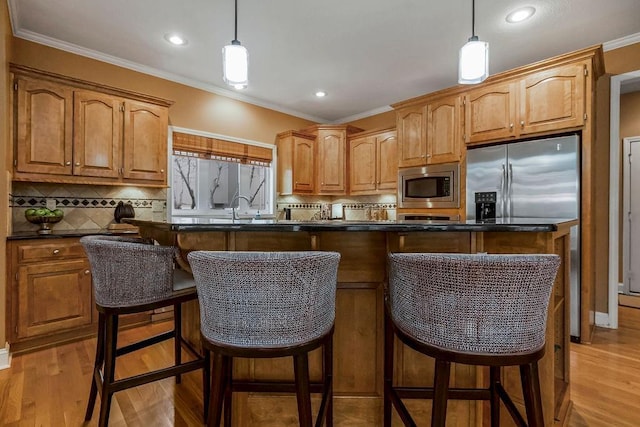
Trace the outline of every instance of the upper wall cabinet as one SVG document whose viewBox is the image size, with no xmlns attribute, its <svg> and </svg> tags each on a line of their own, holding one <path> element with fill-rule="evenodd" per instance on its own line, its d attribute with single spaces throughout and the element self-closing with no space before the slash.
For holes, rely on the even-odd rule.
<svg viewBox="0 0 640 427">
<path fill-rule="evenodd" d="M 456 95 L 432 100 L 423 104 L 400 109 L 397 113 L 397 123 L 399 146 L 399 160 L 398 165 L 402 167 L 419 166 L 456 161 L 460 159 L 460 148 L 462 116 L 461 111 L 462 102 L 460 96 Z"/>
<path fill-rule="evenodd" d="M 14 73 L 15 110 L 14 180 L 93 184 L 123 184 L 130 183 L 146 186 L 166 186 L 168 111 L 168 101 L 106 87 L 53 74 L 12 65 L 10 70 Z"/>
<path fill-rule="evenodd" d="M 585 120 L 585 77 L 590 71 L 590 63 L 580 62 L 531 73 L 516 79 L 480 87 L 469 91 L 465 96 L 466 127 L 465 132 L 465 143 L 470 144 L 510 139 L 532 134 L 579 127 L 583 125 Z"/>
<path fill-rule="evenodd" d="M 313 194 L 315 190 L 314 158 L 315 142 L 315 135 L 310 135 L 294 131 L 288 131 L 278 134 L 276 141 L 278 161 L 278 171 L 277 190 L 280 195 L 302 194 Z"/>
<path fill-rule="evenodd" d="M 372 194 L 395 193 L 397 186 L 397 139 L 395 130 L 388 129 L 384 130 L 355 134 L 349 140 L 349 194 Z"/>
</svg>

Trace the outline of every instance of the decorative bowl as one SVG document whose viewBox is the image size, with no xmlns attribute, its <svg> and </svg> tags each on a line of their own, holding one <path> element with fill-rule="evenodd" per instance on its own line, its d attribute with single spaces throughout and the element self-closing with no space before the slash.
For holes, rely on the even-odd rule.
<svg viewBox="0 0 640 427">
<path fill-rule="evenodd" d="M 52 215 L 50 211 L 46 211 L 44 215 L 30 214 L 25 213 L 25 216 L 28 222 L 35 224 L 39 224 L 40 228 L 38 231 L 39 234 L 51 234 L 51 228 L 50 224 L 54 224 L 60 222 L 63 218 L 64 215 L 61 212 L 57 215 Z"/>
</svg>

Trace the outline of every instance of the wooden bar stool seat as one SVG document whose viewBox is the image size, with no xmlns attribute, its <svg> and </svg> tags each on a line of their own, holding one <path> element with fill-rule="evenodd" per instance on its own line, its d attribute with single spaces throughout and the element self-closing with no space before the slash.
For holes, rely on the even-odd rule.
<svg viewBox="0 0 640 427">
<path fill-rule="evenodd" d="M 489 400 L 491 409 L 491 426 L 498 426 L 500 418 L 500 402 L 502 401 L 517 425 L 543 427 L 544 423 L 537 362 L 544 354 L 548 304 L 560 261 L 558 255 L 514 255 L 398 253 L 389 255 L 389 283 L 385 312 L 384 411 L 384 427 L 390 427 L 393 406 L 406 426 L 416 426 L 402 399 L 432 399 L 431 426 L 445 426 L 448 399 L 471 400 Z M 435 359 L 434 387 L 405 387 L 394 384 L 393 374 L 394 336 L 415 350 Z M 489 367 L 489 388 L 449 388 L 451 362 Z M 502 385 L 500 368 L 504 366 L 519 366 L 527 419 L 523 417 Z"/>
<path fill-rule="evenodd" d="M 237 391 L 246 392 L 296 392 L 300 426 L 312 427 L 311 392 L 323 393 L 315 425 L 333 426 L 332 394 L 332 341 L 335 316 L 335 297 L 340 254 L 333 252 L 225 252 L 193 251 L 188 256 L 198 290 L 203 347 L 212 353 L 213 367 L 208 426 L 219 426 L 224 408 L 224 426 L 231 426 L 232 393 Z M 268 358 L 292 355 L 295 381 L 238 381 L 233 378 L 233 357 Z M 321 382 L 311 383 L 309 379 L 308 352 L 323 347 L 323 377 Z"/>
<path fill-rule="evenodd" d="M 98 426 L 108 426 L 111 401 L 115 392 L 173 376 L 177 383 L 181 383 L 181 374 L 203 368 L 204 416 L 206 420 L 209 389 L 209 361 L 186 343 L 181 334 L 181 303 L 197 299 L 195 283 L 189 273 L 174 268 L 175 248 L 155 245 L 144 239 L 112 236 L 87 236 L 80 239 L 90 263 L 95 301 L 99 317 L 96 353 L 90 394 L 85 417 L 86 422 L 91 419 L 98 391 L 101 396 L 100 412 Z M 145 312 L 173 305 L 174 315 L 174 330 L 117 348 L 119 315 Z M 174 366 L 115 380 L 116 358 L 169 339 L 174 339 Z M 182 363 L 182 351 L 184 347 L 192 356 L 190 361 Z"/>
</svg>

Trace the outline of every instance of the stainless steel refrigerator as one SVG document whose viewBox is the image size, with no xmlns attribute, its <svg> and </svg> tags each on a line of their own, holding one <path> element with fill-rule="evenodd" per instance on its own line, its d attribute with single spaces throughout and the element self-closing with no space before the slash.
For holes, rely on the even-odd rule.
<svg viewBox="0 0 640 427">
<path fill-rule="evenodd" d="M 466 201 L 468 220 L 476 220 L 475 192 L 495 192 L 497 197 L 495 206 L 496 218 L 580 218 L 580 143 L 578 135 L 565 136 L 471 149 L 467 151 Z M 572 337 L 580 337 L 580 250 L 579 225 L 571 229 L 571 286 L 570 303 L 571 309 L 570 332 Z"/>
</svg>

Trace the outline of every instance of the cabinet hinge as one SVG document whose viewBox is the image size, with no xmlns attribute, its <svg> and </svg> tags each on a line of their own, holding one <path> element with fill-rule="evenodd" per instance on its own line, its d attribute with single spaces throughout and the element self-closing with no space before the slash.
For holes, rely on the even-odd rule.
<svg viewBox="0 0 640 427">
<path fill-rule="evenodd" d="M 14 90 L 18 90 L 18 83 L 16 82 L 14 82 Z"/>
<path fill-rule="evenodd" d="M 466 98 L 463 98 L 462 103 L 463 106 L 466 105 Z"/>
<path fill-rule="evenodd" d="M 124 112 L 125 111 L 124 104 L 124 103 L 120 105 L 120 111 Z"/>
<path fill-rule="evenodd" d="M 15 279 L 17 283 L 19 279 L 17 271 L 15 274 Z"/>
<path fill-rule="evenodd" d="M 628 163 L 631 164 L 632 162 L 632 155 L 630 152 L 628 155 Z"/>
<path fill-rule="evenodd" d="M 588 69 L 586 65 L 584 65 L 584 75 L 587 76 L 588 76 Z"/>
<path fill-rule="evenodd" d="M 585 121 L 588 119 L 588 115 L 586 112 L 583 117 Z"/>
<path fill-rule="evenodd" d="M 17 160 L 14 159 L 13 161 L 13 165 L 16 166 L 17 166 Z"/>
<path fill-rule="evenodd" d="M 17 335 L 18 332 L 18 326 L 15 326 L 14 330 Z"/>
</svg>

